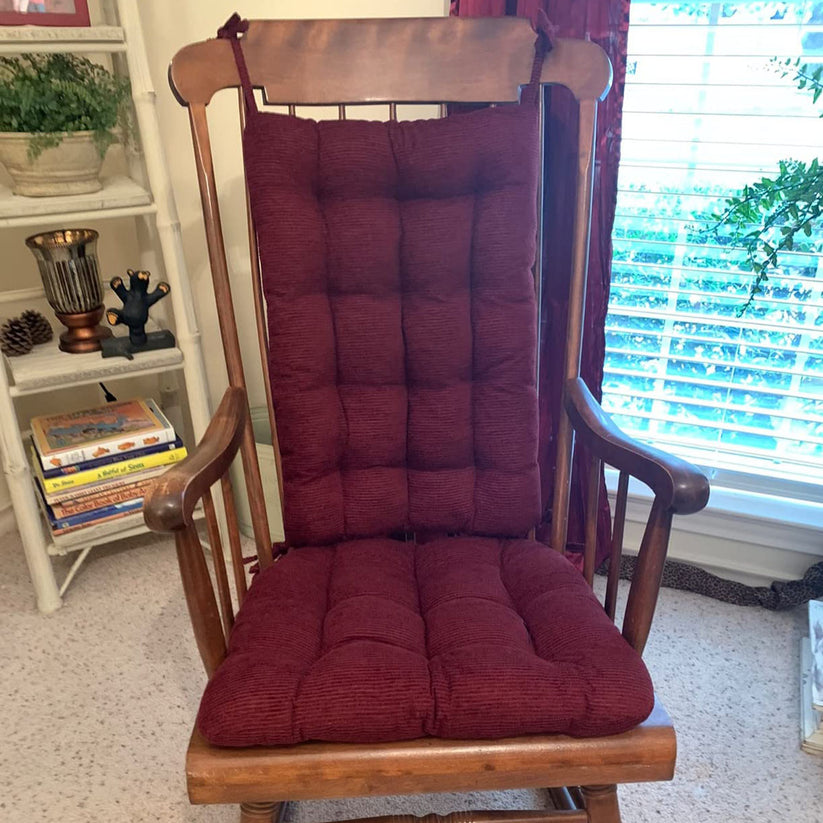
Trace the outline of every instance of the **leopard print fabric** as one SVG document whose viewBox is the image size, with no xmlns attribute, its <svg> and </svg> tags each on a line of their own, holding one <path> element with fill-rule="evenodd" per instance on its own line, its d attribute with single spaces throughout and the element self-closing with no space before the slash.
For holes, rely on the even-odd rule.
<svg viewBox="0 0 823 823">
<path fill-rule="evenodd" d="M 754 587 L 721 578 L 695 566 L 671 560 L 665 562 L 661 584 L 666 587 L 698 593 L 725 602 L 742 606 L 758 606 L 771 610 L 786 610 L 800 606 L 813 599 L 823 597 L 823 562 L 812 565 L 800 580 L 777 581 L 766 587 Z M 620 579 L 632 579 L 636 563 L 636 557 L 622 557 L 620 568 Z"/>
</svg>

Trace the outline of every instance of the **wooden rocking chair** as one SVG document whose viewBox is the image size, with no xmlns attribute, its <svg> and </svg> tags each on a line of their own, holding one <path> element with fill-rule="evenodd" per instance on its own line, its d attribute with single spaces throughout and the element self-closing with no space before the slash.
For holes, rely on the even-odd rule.
<svg viewBox="0 0 823 823">
<path fill-rule="evenodd" d="M 189 796 L 193 803 L 240 803 L 243 822 L 277 820 L 290 800 L 547 787 L 557 811 L 461 813 L 458 821 L 620 821 L 615 784 L 671 779 L 675 761 L 675 731 L 640 662 L 656 603 L 673 514 L 699 511 L 708 499 L 708 481 L 692 466 L 628 439 L 603 413 L 579 378 L 596 110 L 610 83 L 609 59 L 592 43 L 560 39 L 535 51 L 535 35 L 525 19 L 442 19 L 402 20 L 230 22 L 217 39 L 184 47 L 170 65 L 171 88 L 189 112 L 213 278 L 230 385 L 201 444 L 156 483 L 145 501 L 145 518 L 153 530 L 173 532 L 194 633 L 210 681 L 186 758 Z M 539 514 L 536 460 L 536 304 L 530 269 L 541 247 L 534 210 L 542 113 L 538 82 L 566 85 L 579 103 L 580 125 L 565 389 L 552 527 L 555 552 L 531 539 Z M 247 402 L 205 110 L 216 91 L 239 87 L 247 157 L 260 179 L 250 180 L 250 254 L 258 336 L 273 431 L 288 543 L 273 553 Z M 620 634 L 612 624 L 629 476 L 645 482 L 655 494 Z M 574 439 L 593 455 L 583 577 L 563 558 Z M 620 470 L 605 611 L 592 594 L 599 480 L 604 462 Z M 242 453 L 260 571 L 247 591 L 229 466 Z M 493 107 L 424 122 L 398 122 L 397 104 L 495 103 Z M 211 487 L 221 485 L 238 610 L 235 617 Z M 338 105 L 341 123 L 318 124 L 294 117 L 294 105 Z M 345 122 L 347 104 L 386 104 L 389 123 Z M 535 106 L 534 130 L 498 163 L 487 155 L 522 135 L 518 109 Z M 466 171 L 448 146 L 468 135 L 486 159 Z M 214 586 L 192 517 L 203 502 L 214 564 Z M 252 87 L 264 89 L 266 102 L 290 107 L 290 115 L 257 112 Z"/>
</svg>

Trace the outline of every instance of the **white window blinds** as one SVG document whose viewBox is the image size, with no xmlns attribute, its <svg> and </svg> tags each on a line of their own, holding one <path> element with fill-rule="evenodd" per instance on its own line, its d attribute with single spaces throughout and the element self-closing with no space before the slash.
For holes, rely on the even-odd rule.
<svg viewBox="0 0 823 823">
<path fill-rule="evenodd" d="M 823 123 L 809 93 L 800 91 L 769 62 L 790 57 L 812 64 L 823 62 L 823 2 L 751 3 L 660 3 L 635 0 L 632 4 L 612 279 L 607 328 L 604 406 L 626 431 L 731 478 L 731 484 L 767 491 L 776 483 L 800 483 L 814 495 L 823 492 L 823 236 L 820 226 L 780 258 L 780 267 L 770 277 L 767 289 L 743 316 L 738 316 L 753 275 L 739 267 L 746 254 L 711 232 L 712 214 L 723 210 L 725 199 L 747 184 L 776 173 L 779 160 L 823 158 Z"/>
</svg>

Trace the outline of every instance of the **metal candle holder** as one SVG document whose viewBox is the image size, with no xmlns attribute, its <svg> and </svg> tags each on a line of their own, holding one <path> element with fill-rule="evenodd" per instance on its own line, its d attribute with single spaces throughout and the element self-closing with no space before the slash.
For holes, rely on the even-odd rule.
<svg viewBox="0 0 823 823">
<path fill-rule="evenodd" d="M 26 239 L 26 243 L 36 258 L 47 299 L 57 318 L 68 330 L 60 335 L 59 350 L 71 353 L 83 353 L 101 350 L 101 340 L 111 336 L 111 330 L 99 325 L 105 309 L 96 253 L 97 232 L 90 229 L 65 229 L 34 235 Z"/>
</svg>

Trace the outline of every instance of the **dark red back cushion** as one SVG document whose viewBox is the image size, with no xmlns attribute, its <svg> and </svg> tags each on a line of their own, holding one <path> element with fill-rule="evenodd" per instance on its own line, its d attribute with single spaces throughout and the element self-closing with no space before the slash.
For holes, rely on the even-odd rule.
<svg viewBox="0 0 823 823">
<path fill-rule="evenodd" d="M 270 374 L 283 462 L 286 539 L 293 546 L 410 531 L 516 536 L 526 533 L 538 520 L 540 507 L 537 456 L 537 407 L 535 381 L 536 307 L 532 269 L 535 253 L 538 134 L 535 106 L 502 107 L 415 122 L 312 121 L 271 113 L 250 113 L 244 141 L 251 200 L 259 243 L 270 335 Z"/>
</svg>

